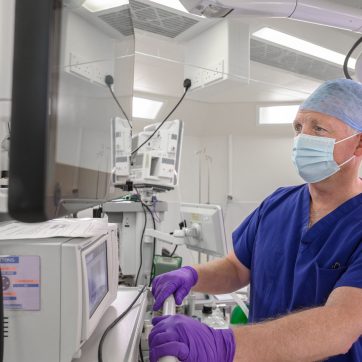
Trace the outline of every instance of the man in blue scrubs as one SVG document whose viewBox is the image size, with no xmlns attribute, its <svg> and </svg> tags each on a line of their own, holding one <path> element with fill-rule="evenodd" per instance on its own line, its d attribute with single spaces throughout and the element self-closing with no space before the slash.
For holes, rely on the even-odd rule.
<svg viewBox="0 0 362 362">
<path fill-rule="evenodd" d="M 184 361 L 258 361 L 357 361 L 362 361 L 362 237 L 362 180 L 358 177 L 362 156 L 362 85 L 352 80 L 340 79 L 324 83 L 302 104 L 294 122 L 295 136 L 292 155 L 293 161 L 300 176 L 307 182 L 303 185 L 279 188 L 264 201 L 233 233 L 234 251 L 224 258 L 202 265 L 187 267 L 160 276 L 153 281 L 154 308 L 159 309 L 167 296 L 173 293 L 179 304 L 190 290 L 219 294 L 230 292 L 251 283 L 250 325 L 226 330 L 215 330 L 184 316 L 164 317 L 157 318 L 149 340 L 151 362 L 165 355 L 173 355 Z"/>
</svg>

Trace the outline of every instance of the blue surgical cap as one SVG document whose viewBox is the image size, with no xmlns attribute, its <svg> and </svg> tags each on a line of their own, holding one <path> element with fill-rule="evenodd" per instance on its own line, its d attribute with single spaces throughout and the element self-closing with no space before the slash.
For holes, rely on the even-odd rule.
<svg viewBox="0 0 362 362">
<path fill-rule="evenodd" d="M 336 79 L 324 83 L 311 94 L 300 107 L 298 111 L 313 111 L 318 112 L 335 117 L 359 132 L 362 132 L 362 84 L 358 82 L 348 79 Z"/>
</svg>

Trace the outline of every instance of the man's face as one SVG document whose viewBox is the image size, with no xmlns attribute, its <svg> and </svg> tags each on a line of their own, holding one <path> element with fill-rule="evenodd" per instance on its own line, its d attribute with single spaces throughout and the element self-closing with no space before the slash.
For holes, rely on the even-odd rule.
<svg viewBox="0 0 362 362">
<path fill-rule="evenodd" d="M 303 134 L 314 136 L 334 138 L 337 141 L 341 140 L 356 133 L 347 125 L 336 118 L 318 112 L 306 111 L 302 111 L 297 113 L 296 117 L 293 123 L 294 130 L 296 135 Z M 355 154 L 357 149 L 360 149 L 359 145 L 361 136 L 356 136 L 334 146 L 334 158 L 337 164 L 341 164 Z"/>
</svg>

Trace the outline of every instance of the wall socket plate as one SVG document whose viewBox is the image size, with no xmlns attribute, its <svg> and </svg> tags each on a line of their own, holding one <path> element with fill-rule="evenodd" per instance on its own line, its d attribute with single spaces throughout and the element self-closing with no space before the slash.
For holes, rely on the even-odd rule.
<svg viewBox="0 0 362 362">
<path fill-rule="evenodd" d="M 76 54 L 71 52 L 69 55 L 70 66 L 69 67 L 70 72 L 85 78 L 91 80 L 93 75 L 93 65 L 88 61 L 84 58 Z"/>
</svg>

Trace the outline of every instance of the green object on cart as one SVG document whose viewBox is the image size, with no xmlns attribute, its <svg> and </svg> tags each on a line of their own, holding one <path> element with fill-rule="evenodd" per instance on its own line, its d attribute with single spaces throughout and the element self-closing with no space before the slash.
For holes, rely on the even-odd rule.
<svg viewBox="0 0 362 362">
<path fill-rule="evenodd" d="M 230 324 L 235 324 L 233 325 L 240 324 L 247 324 L 248 322 L 248 318 L 243 311 L 239 305 L 237 305 L 233 308 L 230 319 Z"/>
<path fill-rule="evenodd" d="M 176 256 L 170 257 L 158 255 L 155 255 L 154 257 L 153 272 L 153 276 L 157 276 L 161 274 L 175 270 L 180 268 L 182 264 L 182 257 Z"/>
</svg>

